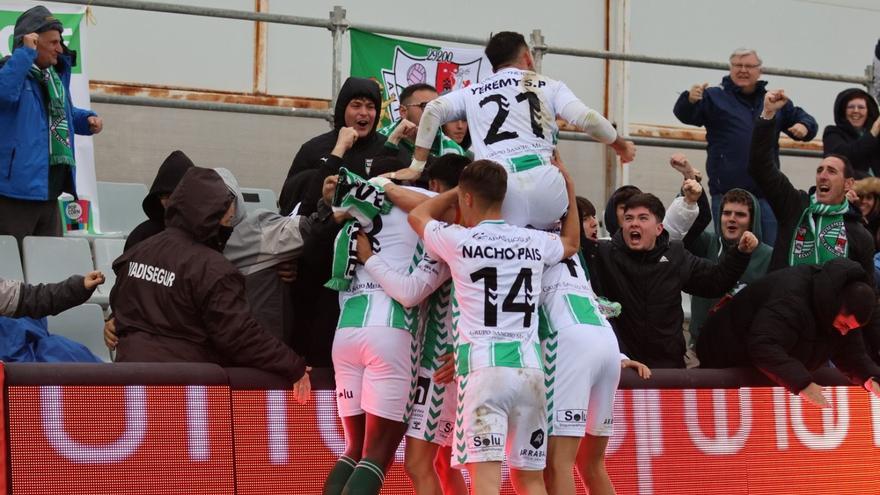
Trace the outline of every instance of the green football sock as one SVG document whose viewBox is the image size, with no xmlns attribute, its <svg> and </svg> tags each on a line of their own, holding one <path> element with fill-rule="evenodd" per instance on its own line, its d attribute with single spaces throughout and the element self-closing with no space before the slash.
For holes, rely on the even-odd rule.
<svg viewBox="0 0 880 495">
<path fill-rule="evenodd" d="M 358 463 L 349 457 L 342 455 L 329 473 L 324 485 L 322 495 L 340 495 Z"/>
<path fill-rule="evenodd" d="M 384 470 L 376 463 L 363 458 L 358 464 L 342 491 L 342 495 L 378 495 L 384 481 Z"/>
</svg>

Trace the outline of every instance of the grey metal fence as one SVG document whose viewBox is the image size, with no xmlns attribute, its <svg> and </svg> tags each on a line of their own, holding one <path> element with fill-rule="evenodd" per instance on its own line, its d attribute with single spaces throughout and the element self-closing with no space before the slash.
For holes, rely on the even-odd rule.
<svg viewBox="0 0 880 495">
<path fill-rule="evenodd" d="M 467 44 L 482 45 L 486 40 L 478 37 L 454 35 L 353 22 L 347 20 L 345 8 L 336 6 L 326 19 L 270 13 L 132 0 L 57 0 L 62 3 L 240 20 L 330 29 L 332 36 L 332 54 L 331 101 L 335 96 L 342 84 L 342 39 L 346 29 L 353 28 L 380 34 Z M 116 104 L 285 116 L 330 119 L 330 110 L 299 109 L 225 103 L 203 102 L 157 98 L 111 95 L 96 93 L 91 96 L 93 102 Z M 547 45 L 540 30 L 534 30 L 531 34 L 536 63 L 540 64 L 541 56 L 548 54 L 696 68 L 728 70 L 728 63 L 701 60 L 651 56 L 638 54 Z M 766 74 L 825 81 L 854 83 L 870 87 L 873 82 L 871 75 L 859 76 L 782 68 L 764 67 L 761 71 Z M 706 143 L 674 139 L 630 136 L 637 145 L 695 149 L 704 149 Z M 782 148 L 781 154 L 793 156 L 821 156 L 820 152 L 813 150 Z M 568 140 L 591 141 L 584 133 L 562 132 L 559 138 Z"/>
</svg>

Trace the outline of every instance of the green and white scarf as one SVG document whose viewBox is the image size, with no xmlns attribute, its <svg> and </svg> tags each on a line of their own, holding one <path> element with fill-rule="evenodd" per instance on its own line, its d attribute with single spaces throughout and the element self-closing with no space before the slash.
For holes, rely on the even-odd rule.
<svg viewBox="0 0 880 495">
<path fill-rule="evenodd" d="M 334 241 L 334 250 L 331 274 L 331 279 L 325 283 L 325 287 L 339 291 L 343 291 L 348 289 L 354 276 L 357 263 L 357 233 L 362 228 L 370 231 L 374 220 L 378 215 L 387 214 L 394 205 L 387 199 L 383 188 L 367 181 L 343 167 L 339 171 L 339 177 L 333 200 L 333 212 L 347 212 L 354 218 L 345 223 Z"/>
<path fill-rule="evenodd" d="M 436 137 L 429 152 L 430 156 L 438 157 L 447 154 L 455 154 L 465 156 L 468 152 L 452 139 L 445 135 L 439 128 Z M 412 154 L 415 148 L 414 144 L 402 138 L 397 145 L 388 141 L 385 142 L 385 147 L 397 150 L 401 146 Z M 387 137 L 391 134 L 402 121 L 398 120 L 386 126 L 381 128 L 377 132 Z"/>
<path fill-rule="evenodd" d="M 48 99 L 47 111 L 49 132 L 49 165 L 64 165 L 75 166 L 75 160 L 70 138 L 70 126 L 67 118 L 66 105 L 66 94 L 62 80 L 52 66 L 46 70 L 41 70 L 36 66 L 32 66 L 29 73 L 35 80 L 39 81 L 46 91 Z"/>
<path fill-rule="evenodd" d="M 849 203 L 845 198 L 842 203 L 831 205 L 822 204 L 817 202 L 816 195 L 812 194 L 810 198 L 810 204 L 802 213 L 792 238 L 788 262 L 789 266 L 804 265 L 819 265 L 836 258 L 847 257 L 848 253 L 848 245 L 844 217 L 849 208 Z"/>
</svg>

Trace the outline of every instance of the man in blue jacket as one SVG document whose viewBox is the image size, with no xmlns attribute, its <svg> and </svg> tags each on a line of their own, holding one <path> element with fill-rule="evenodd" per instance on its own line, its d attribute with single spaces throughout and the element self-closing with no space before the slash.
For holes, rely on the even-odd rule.
<svg viewBox="0 0 880 495">
<path fill-rule="evenodd" d="M 719 232 L 720 206 L 722 196 L 731 189 L 740 188 L 749 191 L 759 199 L 761 209 L 764 214 L 761 225 L 765 241 L 772 244 L 776 238 L 776 219 L 762 192 L 747 172 L 748 161 L 752 131 L 755 119 L 761 114 L 767 82 L 760 79 L 762 62 L 755 51 L 750 49 L 738 49 L 730 55 L 730 74 L 724 77 L 720 87 L 707 87 L 708 83 L 695 85 L 688 91 L 682 92 L 674 107 L 674 114 L 683 123 L 698 126 L 705 126 L 708 144 L 706 165 L 712 202 L 712 214 Z M 794 140 L 808 141 L 815 137 L 818 127 L 814 118 L 800 108 L 789 102 L 778 114 L 775 133 L 784 132 Z M 774 146 L 774 163 L 779 167 L 778 146 L 778 142 Z"/>
<path fill-rule="evenodd" d="M 94 112 L 73 107 L 69 90 L 71 69 L 75 55 L 64 46 L 61 37 L 63 26 L 44 6 L 35 6 L 24 13 L 16 20 L 12 55 L 0 61 L 0 234 L 13 235 L 19 239 L 29 235 L 61 235 L 61 221 L 56 199 L 63 192 L 75 193 L 75 171 L 74 134 L 91 135 L 102 131 L 102 120 Z"/>
</svg>

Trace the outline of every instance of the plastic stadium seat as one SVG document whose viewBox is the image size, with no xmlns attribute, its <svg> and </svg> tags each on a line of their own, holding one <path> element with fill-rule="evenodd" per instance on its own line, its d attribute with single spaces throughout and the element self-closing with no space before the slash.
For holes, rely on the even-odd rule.
<svg viewBox="0 0 880 495">
<path fill-rule="evenodd" d="M 95 269 L 102 271 L 106 279 L 105 283 L 97 288 L 91 300 L 91 301 L 105 306 L 109 305 L 109 295 L 112 288 L 115 283 L 116 277 L 112 267 L 113 261 L 122 254 L 125 243 L 125 240 L 104 238 L 93 238 L 93 249 L 94 253 Z"/>
<path fill-rule="evenodd" d="M 103 311 L 99 305 L 87 303 L 70 309 L 55 316 L 49 316 L 47 320 L 49 332 L 58 335 L 66 337 L 84 345 L 93 353 L 106 362 L 110 361 L 109 351 L 103 342 L 103 328 L 104 322 Z"/>
<path fill-rule="evenodd" d="M 17 240 L 12 236 L 4 235 L 0 237 L 0 277 L 6 279 L 23 280 L 24 278 L 20 254 Z"/>
<path fill-rule="evenodd" d="M 276 195 L 274 191 L 270 189 L 250 188 L 241 188 L 242 195 L 243 195 L 247 211 L 253 211 L 259 209 L 265 209 L 277 212 L 278 210 Z"/>
<path fill-rule="evenodd" d="M 97 188 L 100 226 L 101 232 L 122 232 L 127 233 L 147 218 L 142 208 L 142 201 L 149 191 L 144 184 L 133 183 L 97 182 Z"/>
<path fill-rule="evenodd" d="M 59 282 L 75 274 L 81 275 L 94 270 L 89 243 L 85 238 L 52 237 L 25 237 L 23 241 L 23 263 L 25 279 L 29 284 L 48 283 Z"/>
</svg>

